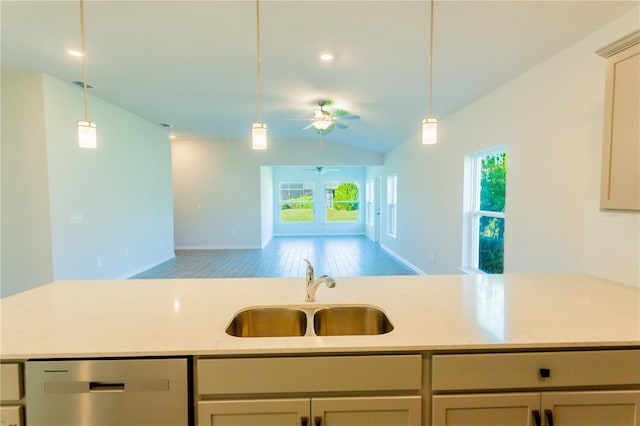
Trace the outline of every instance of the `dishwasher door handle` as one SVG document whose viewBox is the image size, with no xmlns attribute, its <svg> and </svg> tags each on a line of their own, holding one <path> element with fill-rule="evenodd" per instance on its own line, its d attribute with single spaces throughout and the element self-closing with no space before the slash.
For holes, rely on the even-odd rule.
<svg viewBox="0 0 640 426">
<path fill-rule="evenodd" d="M 170 391 L 170 381 L 167 379 L 129 379 L 125 380 L 80 381 L 46 381 L 44 384 L 44 394 L 65 394 L 88 393 L 111 392 L 166 392 Z"/>
<path fill-rule="evenodd" d="M 125 382 L 89 382 L 89 392 L 125 392 Z"/>
</svg>

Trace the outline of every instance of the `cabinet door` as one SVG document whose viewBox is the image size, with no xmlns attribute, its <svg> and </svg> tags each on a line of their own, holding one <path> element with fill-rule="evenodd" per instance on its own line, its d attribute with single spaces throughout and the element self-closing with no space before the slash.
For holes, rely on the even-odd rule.
<svg viewBox="0 0 640 426">
<path fill-rule="evenodd" d="M 325 398 L 312 398 L 312 426 L 421 426 L 421 396 L 408 396 L 403 397 Z"/>
<path fill-rule="evenodd" d="M 0 407 L 0 425 L 5 426 L 24 426 L 23 417 L 23 407 L 18 405 L 14 406 L 4 406 Z"/>
<path fill-rule="evenodd" d="M 310 399 L 304 398 L 302 399 L 289 399 L 226 401 L 203 401 L 198 403 L 198 426 L 304 426 L 309 425 Z"/>
<path fill-rule="evenodd" d="M 602 172 L 601 208 L 606 209 L 640 210 L 640 76 L 640 42 L 608 58 L 607 69 L 603 155 Z"/>
<path fill-rule="evenodd" d="M 640 426 L 640 391 L 600 391 L 596 392 L 546 392 L 542 394 L 542 407 L 545 417 L 550 416 L 554 425 L 563 426 Z M 550 425 L 547 419 L 545 425 Z"/>
<path fill-rule="evenodd" d="M 445 395 L 434 396 L 432 405 L 433 421 L 432 426 L 537 426 L 533 415 L 534 409 L 539 411 L 540 401 L 540 393 L 511 393 L 491 394 Z"/>
</svg>

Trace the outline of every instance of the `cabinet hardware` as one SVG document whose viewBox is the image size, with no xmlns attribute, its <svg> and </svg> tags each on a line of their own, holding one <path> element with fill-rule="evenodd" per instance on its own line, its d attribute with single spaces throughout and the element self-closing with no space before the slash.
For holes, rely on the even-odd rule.
<svg viewBox="0 0 640 426">
<path fill-rule="evenodd" d="M 306 417 L 301 417 L 301 426 L 308 426 L 308 424 L 309 418 L 305 416 Z"/>
<path fill-rule="evenodd" d="M 314 422 L 315 426 L 322 426 L 322 417 L 318 416 L 314 418 Z"/>
<path fill-rule="evenodd" d="M 534 419 L 535 425 L 536 426 L 541 426 L 541 419 L 539 410 L 533 410 L 532 413 Z"/>
<path fill-rule="evenodd" d="M 550 369 L 546 368 L 540 368 L 539 371 L 539 376 L 542 378 L 548 378 L 551 376 L 551 372 Z"/>
<path fill-rule="evenodd" d="M 543 411 L 547 420 L 548 426 L 553 426 L 553 415 L 552 410 L 548 409 L 547 409 Z"/>
</svg>

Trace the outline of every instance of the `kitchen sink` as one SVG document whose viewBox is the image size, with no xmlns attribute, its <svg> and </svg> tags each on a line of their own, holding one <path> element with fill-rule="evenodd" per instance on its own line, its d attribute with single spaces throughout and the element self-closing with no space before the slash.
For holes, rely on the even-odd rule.
<svg viewBox="0 0 640 426">
<path fill-rule="evenodd" d="M 278 337 L 313 336 L 379 335 L 389 333 L 394 328 L 387 316 L 382 310 L 374 306 L 358 305 L 341 305 L 305 306 L 263 306 L 247 308 L 236 314 L 227 328 L 226 333 L 235 337 Z"/>
<path fill-rule="evenodd" d="M 227 334 L 238 337 L 277 337 L 300 336 L 305 335 L 307 328 L 307 312 L 296 308 L 282 307 L 258 307 L 244 310 L 236 314 L 226 330 Z"/>
<path fill-rule="evenodd" d="M 384 312 L 377 308 L 369 306 L 335 306 L 318 309 L 313 316 L 313 325 L 316 335 L 321 336 L 354 335 L 376 335 L 385 334 L 393 330 L 393 326 Z"/>
</svg>

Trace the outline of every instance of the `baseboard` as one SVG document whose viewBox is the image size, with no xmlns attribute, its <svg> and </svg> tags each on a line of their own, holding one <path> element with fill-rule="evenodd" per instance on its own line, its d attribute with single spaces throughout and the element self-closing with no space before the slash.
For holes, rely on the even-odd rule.
<svg viewBox="0 0 640 426">
<path fill-rule="evenodd" d="M 362 232 L 346 233 L 342 232 L 338 233 L 332 233 L 324 232 L 322 233 L 305 233 L 285 234 L 279 233 L 274 235 L 274 237 L 317 237 L 330 236 L 334 237 L 339 236 L 367 236 L 366 233 Z"/>
<path fill-rule="evenodd" d="M 415 272 L 419 275 L 428 275 L 428 274 L 402 257 L 387 247 L 380 243 L 380 247 L 384 250 L 391 256 L 409 268 Z"/>
<path fill-rule="evenodd" d="M 212 250 L 233 249 L 259 249 L 263 248 L 259 245 L 210 245 L 204 246 L 176 246 L 175 249 L 178 250 Z"/>
<path fill-rule="evenodd" d="M 129 272 L 114 279 L 128 279 L 143 272 L 169 260 L 175 258 L 175 252 L 170 255 L 166 256 L 146 265 Z"/>
</svg>

